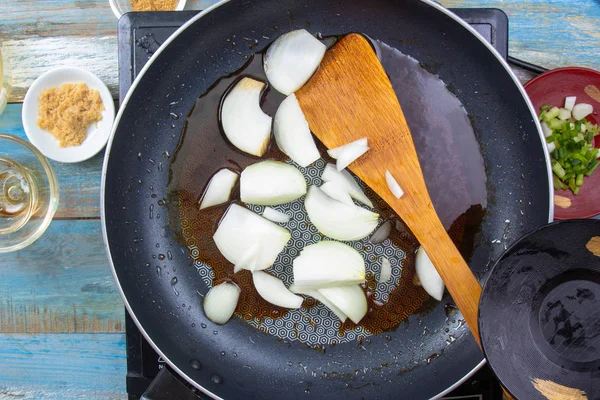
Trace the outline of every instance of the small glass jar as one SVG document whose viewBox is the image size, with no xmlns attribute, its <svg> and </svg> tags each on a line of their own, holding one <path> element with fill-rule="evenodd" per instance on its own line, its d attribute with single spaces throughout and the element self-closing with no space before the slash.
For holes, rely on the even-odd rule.
<svg viewBox="0 0 600 400">
<path fill-rule="evenodd" d="M 49 225 L 57 209 L 59 194 L 58 183 L 55 175 L 50 165 L 44 156 L 30 143 L 18 137 L 0 132 L 0 253 L 16 251 L 28 246 L 40 237 Z"/>
</svg>

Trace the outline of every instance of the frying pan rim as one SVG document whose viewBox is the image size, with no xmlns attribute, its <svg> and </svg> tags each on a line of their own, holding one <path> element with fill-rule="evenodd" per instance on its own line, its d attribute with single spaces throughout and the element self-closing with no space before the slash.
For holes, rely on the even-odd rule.
<svg viewBox="0 0 600 400">
<path fill-rule="evenodd" d="M 231 0 L 221 0 L 197 14 L 179 28 L 158 48 L 141 70 L 133 82 L 121 104 L 113 125 L 106 148 L 102 171 L 100 207 L 101 220 L 103 240 L 108 259 L 119 293 L 130 316 L 140 331 L 151 346 L 174 371 L 203 393 L 215 399 L 223 399 L 210 391 L 198 384 L 173 363 L 160 349 L 149 336 L 133 311 L 126 297 L 117 274 L 113 261 L 108 240 L 105 211 L 105 189 L 108 164 L 113 141 L 122 116 L 132 94 L 143 77 L 154 61 L 170 43 L 191 25 L 208 13 Z M 542 129 L 533 106 L 517 76 L 495 48 L 467 23 L 451 11 L 432 0 L 418 0 L 436 9 L 451 18 L 477 38 L 496 58 L 502 65 L 516 85 L 527 105 L 537 129 L 541 140 L 545 142 Z M 551 165 L 549 152 L 546 146 L 542 146 L 546 163 L 549 193 L 549 222 L 553 222 L 554 206 Z M 462 384 L 487 363 L 484 357 L 483 360 L 462 378 L 449 387 L 431 398 L 436 399 L 442 397 Z"/>
</svg>

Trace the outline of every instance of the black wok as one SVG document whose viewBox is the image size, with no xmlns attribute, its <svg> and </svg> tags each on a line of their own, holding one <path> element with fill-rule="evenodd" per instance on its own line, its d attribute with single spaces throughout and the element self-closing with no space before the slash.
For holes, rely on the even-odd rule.
<svg viewBox="0 0 600 400">
<path fill-rule="evenodd" d="M 134 83 L 118 115 L 105 160 L 103 178 L 102 218 L 106 245 L 117 282 L 127 308 L 146 338 L 176 372 L 202 391 L 218 398 L 293 398 L 307 396 L 335 398 L 430 398 L 446 393 L 482 365 L 483 355 L 456 313 L 452 313 L 448 294 L 441 303 L 425 302 L 425 307 L 391 331 L 316 349 L 298 341 L 278 338 L 255 328 L 240 318 L 234 318 L 222 327 L 211 323 L 203 314 L 200 297 L 209 289 L 194 267 L 196 255 L 185 244 L 184 228 L 177 224 L 177 204 L 166 190 L 178 174 L 170 166 L 182 139 L 185 117 L 199 96 L 223 76 L 241 68 L 251 56 L 285 32 L 300 28 L 326 36 L 360 32 L 386 43 L 419 61 L 426 69 L 440 77 L 464 105 L 478 141 L 485 168 L 487 196 L 483 220 L 474 237 L 474 247 L 468 263 L 481 281 L 506 247 L 525 233 L 547 223 L 553 216 L 547 159 L 533 110 L 515 76 L 495 52 L 462 21 L 430 1 L 310 1 L 267 0 L 225 2 L 198 15 L 162 46 Z M 202 148 L 211 142 L 199 140 L 197 156 L 201 165 L 210 165 L 211 159 Z M 443 214 L 444 193 L 433 198 L 437 211 Z M 252 45 L 231 45 L 232 40 L 241 43 L 247 37 Z M 418 152 L 428 143 L 415 140 Z M 426 174 L 428 159 L 420 159 Z M 436 182 L 427 181 L 430 192 Z"/>
</svg>

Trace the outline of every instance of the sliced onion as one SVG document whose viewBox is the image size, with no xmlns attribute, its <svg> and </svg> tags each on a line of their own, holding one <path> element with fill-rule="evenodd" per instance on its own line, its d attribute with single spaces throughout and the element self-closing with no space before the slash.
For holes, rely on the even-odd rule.
<svg viewBox="0 0 600 400">
<path fill-rule="evenodd" d="M 367 138 L 363 138 L 352 142 L 336 148 L 328 150 L 328 154 L 333 158 L 337 158 L 336 167 L 337 171 L 341 171 L 369 150 L 367 142 Z"/>
<path fill-rule="evenodd" d="M 399 185 L 395 179 L 387 169 L 385 175 L 387 185 L 390 190 L 394 196 L 398 199 L 402 197 L 404 193 L 404 192 Z"/>
<path fill-rule="evenodd" d="M 556 146 L 554 142 L 551 142 L 550 144 L 549 142 L 547 146 L 549 153 L 552 153 L 554 150 L 555 152 Z"/>
<path fill-rule="evenodd" d="M 262 271 L 255 271 L 253 274 L 253 282 L 256 289 L 260 296 L 269 303 L 282 307 L 295 309 L 300 308 L 303 301 L 302 297 L 294 294 L 286 288 L 283 282 L 278 278 Z"/>
<path fill-rule="evenodd" d="M 306 295 L 311 297 L 315 299 L 323 304 L 328 308 L 339 318 L 342 323 L 346 321 L 347 317 L 342 311 L 316 290 L 312 289 L 302 288 L 294 284 L 290 286 L 289 290 L 294 293 Z"/>
<path fill-rule="evenodd" d="M 280 105 L 276 113 L 273 125 L 273 130 L 276 142 L 280 150 L 288 156 L 295 162 L 302 167 L 306 167 L 320 158 L 320 154 L 316 146 L 307 122 L 294 94 L 290 94 Z"/>
<path fill-rule="evenodd" d="M 363 258 L 356 250 L 349 246 L 342 243 L 331 241 L 322 241 L 305 247 L 297 258 L 293 262 L 294 284 L 298 287 L 305 289 L 310 289 L 357 284 L 365 281 L 365 264 Z"/>
<path fill-rule="evenodd" d="M 444 292 L 445 286 L 439 274 L 424 249 L 421 247 L 417 250 L 415 263 L 417 278 L 418 276 L 420 284 L 428 294 L 436 300 L 441 301 Z"/>
<path fill-rule="evenodd" d="M 318 292 L 337 307 L 345 314 L 357 325 L 366 314 L 367 310 L 367 302 L 365 294 L 359 285 L 351 285 L 347 286 L 344 286 L 318 289 Z"/>
<path fill-rule="evenodd" d="M 213 236 L 216 246 L 225 258 L 234 265 L 240 265 L 240 268 L 251 269 L 247 265 L 243 265 L 249 258 L 253 251 L 257 252 L 254 270 L 262 270 L 272 265 L 291 237 L 288 230 L 237 204 L 232 204 L 228 208 L 217 229 Z M 256 246 L 255 250 L 251 249 Z"/>
<path fill-rule="evenodd" d="M 392 271 L 390 260 L 385 257 L 382 258 L 380 276 L 378 282 L 380 283 L 384 283 L 390 280 Z"/>
<path fill-rule="evenodd" d="M 221 204 L 229 201 L 231 192 L 237 180 L 238 176 L 236 173 L 226 168 L 223 168 L 216 173 L 211 179 L 202 197 L 200 209 L 202 209 Z"/>
<path fill-rule="evenodd" d="M 364 147 L 368 147 L 368 139 L 365 137 L 338 147 L 330 149 L 327 152 L 329 156 L 335 159 L 339 158 L 340 155 L 349 148 L 355 147 L 357 146 Z"/>
<path fill-rule="evenodd" d="M 543 132 L 545 137 L 548 137 L 553 134 L 553 132 L 551 128 L 548 125 L 546 121 L 542 121 L 541 124 Z M 583 124 L 582 126 L 584 126 Z"/>
<path fill-rule="evenodd" d="M 571 111 L 564 108 L 560 108 L 559 111 L 558 118 L 561 120 L 567 120 L 571 118 Z"/>
<path fill-rule="evenodd" d="M 384 222 L 373 234 L 369 240 L 369 242 L 373 244 L 377 244 L 382 242 L 388 238 L 391 232 L 392 227 L 392 223 L 388 220 L 389 221 Z"/>
<path fill-rule="evenodd" d="M 234 266 L 233 272 L 237 274 L 240 270 L 245 269 L 250 271 L 254 271 L 257 264 L 258 254 L 260 250 L 259 243 L 255 242 L 249 247 L 245 251 Z"/>
<path fill-rule="evenodd" d="M 289 222 L 291 218 L 289 215 L 270 207 L 265 207 L 263 214 L 264 217 L 274 222 L 281 223 L 285 223 Z"/>
<path fill-rule="evenodd" d="M 574 119 L 578 121 L 584 118 L 589 115 L 593 112 L 593 106 L 590 104 L 583 103 L 579 103 L 574 106 L 572 111 L 572 115 Z"/>
<path fill-rule="evenodd" d="M 345 241 L 359 240 L 371 234 L 378 224 L 378 219 L 379 215 L 355 205 L 350 206 L 333 199 L 328 196 L 316 186 L 311 186 L 306 196 L 304 205 L 310 220 L 321 233 L 333 239 Z"/>
<path fill-rule="evenodd" d="M 346 192 L 342 186 L 335 182 L 325 182 L 320 188 L 326 195 L 336 200 L 349 205 L 354 205 L 351 196 Z"/>
<path fill-rule="evenodd" d="M 373 209 L 373 205 L 372 203 L 352 176 L 349 171 L 345 170 L 341 171 L 337 171 L 337 168 L 332 164 L 327 163 L 321 178 L 324 182 L 334 182 L 343 187 L 352 198 Z"/>
<path fill-rule="evenodd" d="M 261 205 L 277 205 L 290 202 L 306 194 L 306 182 L 301 172 L 295 167 L 291 165 L 276 161 L 266 160 L 249 166 L 242 172 L 240 180 L 240 190 L 241 200 L 246 203 Z"/>
<path fill-rule="evenodd" d="M 326 51 L 326 46 L 305 30 L 301 29 L 287 33 L 281 36 L 271 44 L 266 53 L 264 60 L 264 67 L 267 78 L 271 85 L 278 91 L 286 95 L 289 95 L 301 88 L 310 78 L 317 69 Z"/>
<path fill-rule="evenodd" d="M 574 106 L 575 106 L 576 100 L 576 96 L 569 96 L 565 98 L 564 108 L 570 111 L 572 111 Z"/>
<path fill-rule="evenodd" d="M 211 288 L 204 298 L 203 304 L 204 312 L 209 320 L 217 324 L 225 324 L 232 316 L 236 308 L 240 294 L 240 289 L 234 284 L 225 282 Z"/>
<path fill-rule="evenodd" d="M 260 95 L 266 84 L 251 78 L 245 77 L 238 82 L 226 95 L 221 108 L 221 119 L 224 132 L 229 141 L 236 147 L 242 151 L 259 157 L 263 155 L 266 150 L 269 143 L 272 118 L 263 112 L 260 106 Z"/>
</svg>

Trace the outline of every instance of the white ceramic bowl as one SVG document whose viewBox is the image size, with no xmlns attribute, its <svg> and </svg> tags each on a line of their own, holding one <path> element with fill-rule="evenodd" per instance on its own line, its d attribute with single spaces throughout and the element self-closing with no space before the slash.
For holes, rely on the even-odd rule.
<svg viewBox="0 0 600 400">
<path fill-rule="evenodd" d="M 31 85 L 24 99 L 22 111 L 22 122 L 27 136 L 31 143 L 46 157 L 59 162 L 72 163 L 83 161 L 93 157 L 105 147 L 111 131 L 115 116 L 114 101 L 110 92 L 104 83 L 92 73 L 79 67 L 58 67 L 43 74 Z M 37 123 L 40 94 L 46 89 L 60 86 L 66 83 L 84 83 L 91 89 L 99 91 L 105 109 L 102 113 L 102 119 L 96 124 L 91 124 L 87 132 L 87 137 L 81 145 L 61 148 L 57 139 L 48 132 L 38 127 Z"/>
<path fill-rule="evenodd" d="M 124 14 L 132 11 L 131 4 L 130 0 L 109 0 L 110 6 L 114 14 L 118 19 Z M 175 11 L 180 11 L 184 9 L 187 0 L 180 0 L 175 8 Z"/>
</svg>

